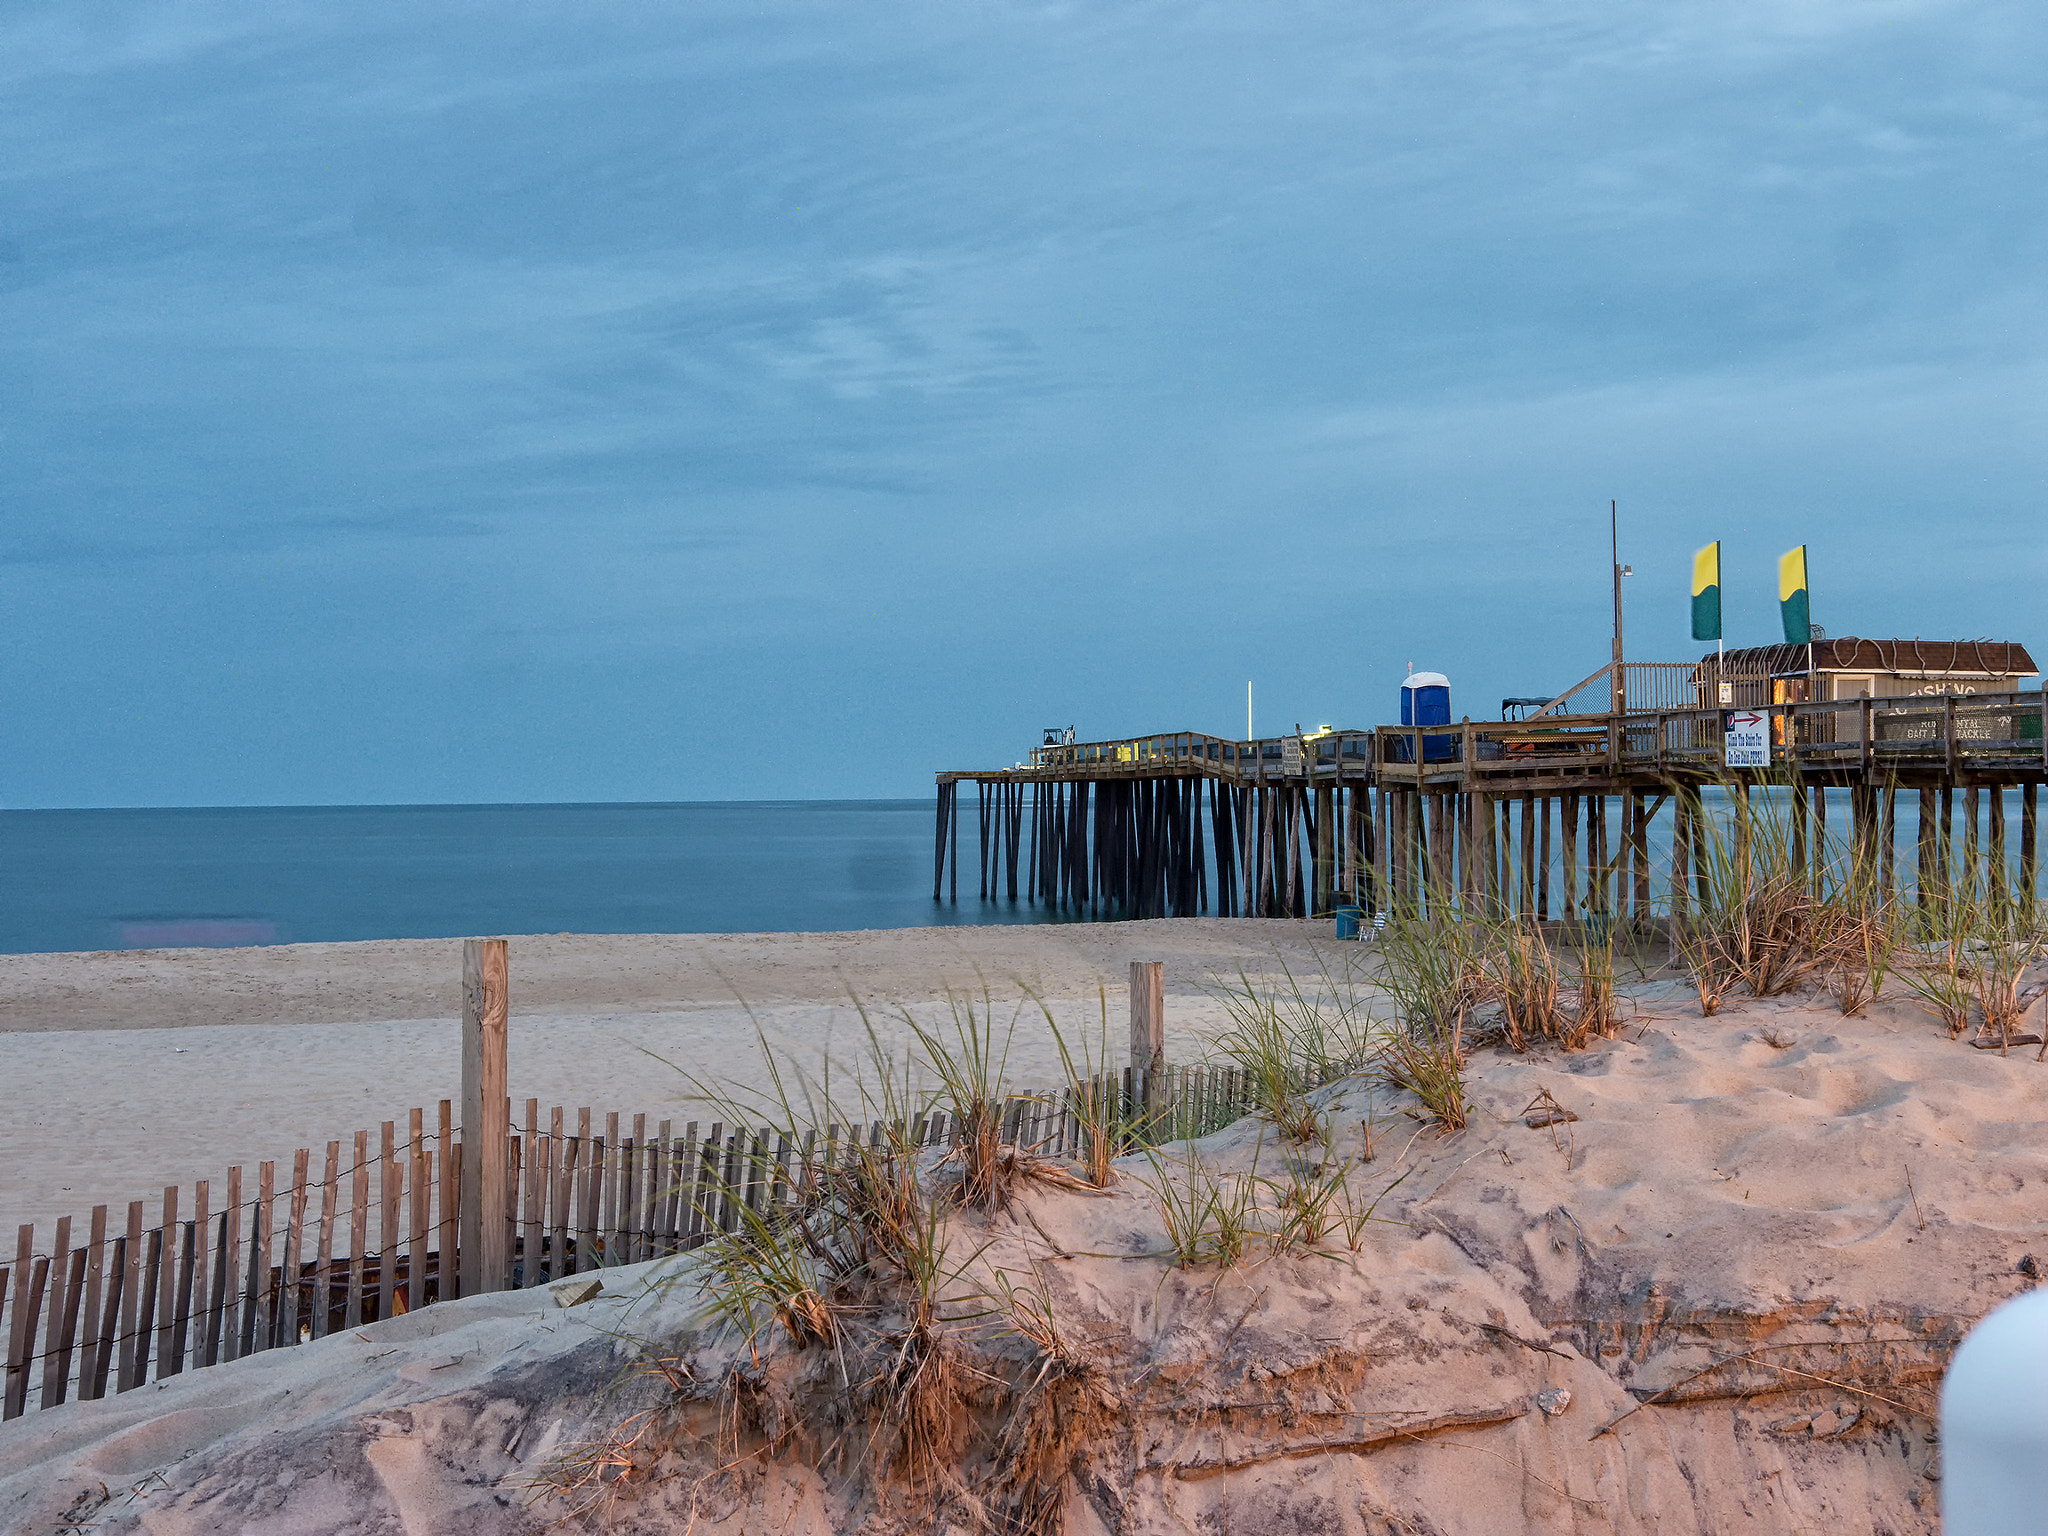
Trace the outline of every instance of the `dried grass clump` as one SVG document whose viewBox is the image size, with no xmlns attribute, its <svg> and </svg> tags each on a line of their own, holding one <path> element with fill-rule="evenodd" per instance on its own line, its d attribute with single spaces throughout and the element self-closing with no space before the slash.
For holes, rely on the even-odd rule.
<svg viewBox="0 0 2048 1536">
<path fill-rule="evenodd" d="M 1088 1348 L 1070 1336 L 1043 1286 L 1014 1287 L 1007 1274 L 998 1271 L 995 1284 L 1012 1334 L 1031 1346 L 1037 1358 L 1015 1391 L 1014 1405 L 1000 1435 L 993 1461 L 998 1473 L 984 1500 L 997 1528 L 1025 1536 L 1052 1536 L 1060 1530 L 1061 1491 L 1094 1442 L 1120 1422 L 1124 1405 L 1098 1348 Z"/>
<path fill-rule="evenodd" d="M 1298 1156 L 1285 1159 L 1285 1177 L 1262 1181 L 1273 1200 L 1274 1222 L 1270 1238 L 1276 1254 L 1319 1247 L 1332 1234 L 1347 1225 L 1350 1161 L 1317 1162 Z"/>
<path fill-rule="evenodd" d="M 1671 943 L 1695 992 L 1703 1018 L 1713 1016 L 1745 978 L 1728 937 L 1717 923 L 1687 914 L 1674 917 L 1671 926 Z"/>
<path fill-rule="evenodd" d="M 1922 1001 L 1945 1027 L 1951 1038 L 1959 1037 L 1969 1025 L 1977 978 L 1974 914 L 1968 910 L 1946 909 L 1928 914 L 1920 936 L 1907 943 L 1901 979 L 1907 990 Z"/>
<path fill-rule="evenodd" d="M 2006 1050 L 2012 1043 L 2033 1043 L 2032 1036 L 2021 1036 L 2020 1020 L 2037 995 L 2026 988 L 2026 974 L 2048 945 L 2040 908 L 2024 902 L 1945 893 L 1932 896 L 1906 923 L 1910 933 L 1902 948 L 1901 976 L 1906 988 L 1926 1004 L 1954 1039 L 1976 1024 L 1974 1042 Z"/>
<path fill-rule="evenodd" d="M 1893 967 L 1899 932 L 1898 904 L 1885 890 L 1869 849 L 1834 843 L 1814 824 L 1810 856 L 1802 845 L 1793 795 L 1787 786 L 1763 786 L 1754 793 L 1742 785 L 1731 788 L 1732 812 L 1727 821 L 1703 817 L 1694 850 L 1706 891 L 1695 907 L 1672 918 L 1671 940 L 1699 999 L 1702 1016 L 1712 1016 L 1738 987 L 1758 997 L 1776 996 L 1819 978 L 1846 1017 L 1861 1013 L 1880 993 Z"/>
<path fill-rule="evenodd" d="M 1215 1261 L 1229 1267 L 1242 1261 L 1259 1232 L 1257 1199 L 1260 1185 L 1255 1166 L 1250 1174 L 1218 1173 L 1195 1154 L 1176 1162 L 1148 1150 L 1153 1175 L 1145 1187 L 1164 1225 L 1169 1246 L 1179 1267 L 1189 1270 Z"/>
<path fill-rule="evenodd" d="M 1018 1179 L 1046 1176 L 1078 1184 L 1043 1160 L 1002 1142 L 1006 1034 L 991 1022 L 985 998 L 954 1004 L 951 1029 L 909 1021 L 919 1059 L 895 1062 L 869 1024 L 870 1054 L 854 1078 L 854 1104 L 836 1107 L 831 1092 L 805 1093 L 806 1114 L 778 1078 L 770 1102 L 742 1102 L 699 1087 L 737 1123 L 779 1109 L 783 1144 L 815 1150 L 793 1180 L 757 1157 L 714 1194 L 738 1225 L 713 1237 L 686 1276 L 703 1294 L 706 1319 L 732 1330 L 742 1350 L 721 1379 L 705 1391 L 717 1416 L 710 1446 L 716 1466 L 731 1474 L 762 1457 L 797 1455 L 865 1490 L 879 1508 L 958 1509 L 971 1529 L 982 1521 L 983 1496 L 967 1479 L 977 1437 L 987 1438 L 986 1400 L 996 1388 L 977 1341 L 995 1307 L 970 1274 L 985 1245 L 954 1252 L 954 1212 L 996 1213 L 1014 1197 Z M 655 1416 L 629 1422 L 630 1444 L 595 1443 L 571 1478 L 632 1479 Z M 918 1067 L 929 1074 L 955 1134 L 942 1155 L 918 1145 L 927 1101 L 912 1090 Z M 833 1128 L 865 1122 L 874 1129 L 868 1137 L 841 1140 Z"/>
<path fill-rule="evenodd" d="M 1007 1145 L 1003 1133 L 1007 1057 L 1022 1005 L 999 1034 L 995 1023 L 993 998 L 984 984 L 979 1009 L 972 997 L 961 998 L 949 992 L 950 1032 L 923 1024 L 905 1008 L 897 1013 L 918 1043 L 919 1065 L 940 1085 L 938 1099 L 949 1115 L 950 1139 L 948 1158 L 958 1169 L 957 1200 L 968 1208 L 991 1213 L 1007 1210 L 1020 1182 L 1036 1178 L 1058 1178 L 1053 1164 L 1028 1150 Z"/>
<path fill-rule="evenodd" d="M 1258 1171 L 1265 1147 L 1263 1141 L 1253 1151 L 1251 1169 L 1241 1172 L 1216 1170 L 1195 1154 L 1180 1160 L 1149 1153 L 1153 1171 L 1146 1186 L 1165 1229 L 1170 1252 L 1179 1268 L 1192 1269 L 1214 1264 L 1229 1267 L 1245 1262 L 1260 1244 L 1269 1256 L 1320 1250 L 1339 1234 L 1350 1251 L 1357 1252 L 1382 1200 L 1407 1178 L 1406 1171 L 1370 1198 L 1353 1184 L 1356 1159 L 1317 1158 L 1302 1152 L 1283 1154 L 1283 1173 L 1272 1177 Z"/>
<path fill-rule="evenodd" d="M 1379 1049 L 1378 1074 L 1385 1084 L 1414 1094 L 1431 1120 L 1447 1133 L 1464 1130 L 1468 1112 L 1464 1090 L 1465 1055 L 1459 1038 L 1404 1028 L 1391 1032 Z"/>
<path fill-rule="evenodd" d="M 1497 939 L 1488 962 L 1488 990 L 1500 1004 L 1503 1030 L 1511 1048 L 1525 1051 L 1534 1041 L 1559 1038 L 1567 1028 L 1563 999 L 1565 982 L 1557 957 L 1533 923 L 1509 924 Z"/>
<path fill-rule="evenodd" d="M 1982 1022 L 1979 1039 L 1996 1039 L 2002 1052 L 2021 1035 L 2021 1018 L 2033 999 L 2023 992 L 2026 969 L 2040 957 L 2044 937 L 2038 925 L 2028 920 L 2033 914 L 2007 913 L 1993 918 L 1980 949 L 1975 969 L 1974 988 Z"/>
<path fill-rule="evenodd" d="M 1817 925 L 1829 992 L 1843 1017 L 1857 1017 L 1877 998 L 1893 969 L 1900 934 L 1896 903 L 1883 895 L 1873 880 L 1860 880 L 1823 901 Z"/>
<path fill-rule="evenodd" d="M 1039 1003 L 1041 1014 L 1058 1050 L 1066 1079 L 1065 1109 L 1078 1131 L 1077 1158 L 1085 1186 L 1100 1191 L 1115 1183 L 1114 1158 L 1152 1139 L 1155 1129 L 1141 1112 L 1133 1112 L 1105 1069 L 1109 1056 L 1108 1002 L 1106 990 L 1098 989 L 1100 1026 L 1097 1040 L 1092 1046 L 1084 1037 L 1078 1059 L 1048 1007 Z"/>
<path fill-rule="evenodd" d="M 1411 1031 L 1423 1031 L 1439 1039 L 1462 1040 L 1468 1016 L 1495 995 L 1495 929 L 1477 917 L 1407 909 L 1392 913 L 1374 945 L 1380 965 L 1375 979 L 1392 1000 L 1397 1018 Z"/>
<path fill-rule="evenodd" d="M 1216 1049 L 1242 1071 L 1257 1112 L 1275 1126 L 1286 1140 L 1298 1143 L 1321 1142 L 1328 1136 L 1324 1117 L 1309 1097 L 1314 1089 L 1365 1067 L 1371 1055 L 1371 1017 L 1348 954 L 1343 975 L 1333 974 L 1327 965 L 1306 983 L 1281 959 L 1279 985 L 1257 980 L 1240 968 L 1234 983 L 1217 983 L 1208 990 L 1222 1003 L 1229 1023 L 1215 1041 Z"/>
<path fill-rule="evenodd" d="M 1526 919 L 1489 920 L 1476 915 L 1408 912 L 1391 921 L 1381 945 L 1379 982 L 1395 1001 L 1401 1029 L 1377 1051 L 1382 1078 L 1423 1096 L 1444 1125 L 1462 1121 L 1449 1105 L 1450 1078 L 1462 1071 L 1467 1045 L 1497 1038 L 1519 1052 L 1548 1041 L 1573 1051 L 1618 1029 L 1612 934 L 1582 931 L 1564 955 L 1536 922 Z"/>
<path fill-rule="evenodd" d="M 1352 1187 L 1352 1162 L 1294 1155 L 1276 1175 L 1215 1169 L 1193 1154 L 1174 1160 L 1145 1145 L 1162 1127 L 1091 1112 L 1085 1181 L 1003 1140 L 1005 1034 L 991 1023 L 986 995 L 955 1006 L 951 1028 L 913 1025 L 915 1058 L 891 1059 L 874 1028 L 848 1104 L 826 1085 L 784 1084 L 763 1038 L 773 1092 L 745 1102 L 699 1083 L 699 1092 L 735 1124 L 774 1122 L 705 1195 L 704 1215 L 732 1221 L 665 1283 L 693 1287 L 702 1300 L 690 1358 L 721 1361 L 700 1380 L 681 1356 L 662 1356 L 658 1400 L 556 1458 L 531 1484 L 586 1515 L 632 1491 L 685 1478 L 692 1522 L 702 1501 L 743 1501 L 775 1460 L 808 1465 L 850 1501 L 851 1518 L 880 1530 L 943 1528 L 1052 1536 L 1075 1468 L 1121 1420 L 1124 1392 L 1106 1341 L 1074 1339 L 1042 1284 L 1021 1288 L 986 1266 L 988 1220 L 1016 1195 L 1018 1179 L 1044 1177 L 1081 1189 L 1107 1184 L 1111 1155 L 1140 1146 L 1152 1164 L 1147 1184 L 1180 1264 L 1234 1266 L 1267 1254 L 1357 1249 L 1394 1181 L 1376 1195 Z M 1298 990 L 1275 1007 L 1295 1072 L 1289 1091 L 1304 1103 L 1310 1078 L 1364 1062 L 1362 1021 L 1351 1045 L 1336 1043 L 1350 1016 Z M 922 1146 L 925 1111 L 935 1103 L 950 1112 L 953 1138 L 943 1151 Z M 913 1090 L 920 1067 L 937 1086 L 930 1099 Z M 1100 1080 L 1067 1064 L 1073 1089 Z M 840 1127 L 864 1123 L 870 1134 L 842 1137 Z"/>
<path fill-rule="evenodd" d="M 1575 998 L 1569 1016 L 1569 1030 L 1558 1038 L 1566 1050 L 1580 1050 L 1593 1038 L 1609 1039 L 1619 1032 L 1621 1020 L 1616 1001 L 1616 976 L 1611 938 L 1604 942 L 1583 944 L 1577 951 L 1574 985 Z"/>
</svg>

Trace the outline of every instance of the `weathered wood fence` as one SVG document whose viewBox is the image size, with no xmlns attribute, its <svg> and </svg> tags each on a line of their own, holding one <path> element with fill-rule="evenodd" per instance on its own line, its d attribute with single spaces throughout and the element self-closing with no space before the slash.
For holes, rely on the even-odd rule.
<svg viewBox="0 0 2048 1536">
<path fill-rule="evenodd" d="M 13 1263 L 0 1268 L 0 1339 L 5 1339 L 4 1416 L 127 1391 L 186 1372 L 341 1332 L 461 1294 L 457 1255 L 464 1203 L 461 1140 L 451 1100 L 431 1119 L 422 1111 L 326 1145 L 323 1157 L 299 1148 L 287 1165 L 260 1163 L 251 1193 L 241 1167 L 229 1169 L 223 1190 L 205 1181 L 128 1205 L 123 1223 L 101 1205 L 82 1223 L 62 1217 L 43 1248 L 31 1223 L 18 1227 Z M 586 1271 L 684 1252 L 742 1224 L 744 1211 L 791 1201 L 807 1178 L 860 1145 L 949 1146 L 948 1115 L 936 1109 L 888 1124 L 827 1125 L 821 1133 L 674 1121 L 560 1108 L 529 1098 L 504 1145 L 507 1199 L 494 1235 L 480 1217 L 475 1230 L 509 1258 L 502 1272 L 479 1274 L 477 1290 L 526 1288 Z M 1237 1118 L 1251 1099 L 1242 1073 L 1232 1068 L 1169 1067 L 1099 1075 L 1083 1088 L 1008 1097 L 1002 1120 L 1006 1142 L 1053 1157 L 1081 1150 L 1084 1120 L 1109 1104 L 1123 1145 L 1208 1133 Z"/>
</svg>

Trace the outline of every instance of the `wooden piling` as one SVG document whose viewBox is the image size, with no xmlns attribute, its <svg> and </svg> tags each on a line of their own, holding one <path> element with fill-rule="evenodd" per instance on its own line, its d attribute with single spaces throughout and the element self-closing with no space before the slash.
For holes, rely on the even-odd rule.
<svg viewBox="0 0 2048 1536">
<path fill-rule="evenodd" d="M 1961 859 L 1957 871 L 1957 887 L 1965 902 L 1974 899 L 1980 887 L 1979 880 L 1980 849 L 1979 826 L 1981 813 L 1979 790 L 1974 784 L 1964 789 L 1964 822 Z"/>
<path fill-rule="evenodd" d="M 1917 844 L 1918 858 L 1916 872 L 1917 891 L 1916 897 L 1919 908 L 1925 912 L 1933 905 L 1938 892 L 1937 865 L 1937 817 L 1938 795 L 1934 788 L 1922 788 L 1919 793 Z"/>
<path fill-rule="evenodd" d="M 1575 922 L 1579 918 L 1577 895 L 1579 794 L 1571 793 L 1562 796 L 1560 822 L 1561 844 L 1561 869 L 1563 880 L 1561 915 L 1566 922 Z"/>
<path fill-rule="evenodd" d="M 2020 894 L 2029 905 L 2037 899 L 2037 783 L 2027 782 L 2021 790 Z"/>
<path fill-rule="evenodd" d="M 467 940 L 463 952 L 462 1149 L 458 1257 L 459 1286 L 464 1295 L 505 1288 L 510 1273 L 505 1154 L 510 1131 L 507 1095 L 508 963 L 505 940 Z"/>
<path fill-rule="evenodd" d="M 2001 909 L 2007 904 L 2010 880 L 2007 865 L 2006 817 L 2003 786 L 1991 786 L 1988 796 L 1987 858 L 1986 869 L 1988 898 Z"/>
</svg>

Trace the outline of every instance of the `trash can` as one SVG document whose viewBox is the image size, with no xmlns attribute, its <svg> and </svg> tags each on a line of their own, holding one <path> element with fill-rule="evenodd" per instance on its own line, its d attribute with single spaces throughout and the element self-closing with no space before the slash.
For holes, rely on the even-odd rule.
<svg viewBox="0 0 2048 1536">
<path fill-rule="evenodd" d="M 1335 909 L 1336 929 L 1336 939 L 1356 939 L 1360 936 L 1361 910 L 1357 905 L 1340 906 Z"/>
</svg>

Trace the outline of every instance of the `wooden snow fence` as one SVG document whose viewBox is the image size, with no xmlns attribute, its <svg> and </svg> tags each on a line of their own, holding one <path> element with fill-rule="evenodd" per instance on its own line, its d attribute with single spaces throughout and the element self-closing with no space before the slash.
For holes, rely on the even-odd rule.
<svg viewBox="0 0 2048 1536">
<path fill-rule="evenodd" d="M 224 1185 L 166 1186 L 160 1198 L 60 1219 L 44 1248 L 31 1223 L 18 1226 L 12 1262 L 0 1267 L 0 1340 L 5 1346 L 4 1417 L 119 1392 L 259 1352 L 316 1340 L 460 1294 L 456 1251 L 463 1197 L 460 1140 L 451 1100 L 432 1119 L 422 1110 L 277 1162 L 229 1169 Z M 481 1277 L 483 1291 L 528 1287 L 589 1270 L 686 1252 L 743 1223 L 743 1207 L 766 1213 L 794 1201 L 853 1147 L 949 1147 L 949 1116 L 937 1109 L 886 1125 L 834 1125 L 793 1138 L 787 1130 L 663 1120 L 551 1108 L 529 1098 L 506 1143 L 505 1273 Z M 1236 1068 L 1168 1067 L 1103 1074 L 1081 1089 L 1007 1098 L 1001 1122 L 1005 1143 L 1053 1158 L 1082 1151 L 1083 1122 L 1109 1109 L 1120 1149 L 1205 1133 L 1234 1121 L 1250 1104 L 1249 1084 Z"/>
</svg>

